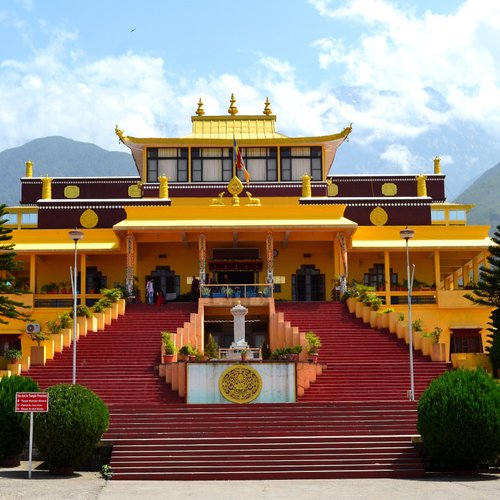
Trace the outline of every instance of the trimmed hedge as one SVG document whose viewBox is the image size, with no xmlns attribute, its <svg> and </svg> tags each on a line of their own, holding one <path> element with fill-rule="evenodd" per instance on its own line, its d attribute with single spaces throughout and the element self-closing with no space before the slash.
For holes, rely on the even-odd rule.
<svg viewBox="0 0 500 500">
<path fill-rule="evenodd" d="M 52 468 L 61 467 L 76 467 L 82 464 L 99 442 L 109 423 L 109 413 L 107 407 L 99 397 L 90 390 L 80 385 L 64 384 L 58 384 L 47 389 L 49 396 L 49 412 L 36 414 L 34 429 L 34 438 L 36 445 L 41 453 Z"/>
<path fill-rule="evenodd" d="M 29 413 L 15 413 L 15 402 L 16 392 L 39 392 L 39 387 L 36 381 L 28 377 L 15 375 L 0 379 L 0 457 L 7 458 L 18 456 L 24 449 L 29 435 Z"/>
<path fill-rule="evenodd" d="M 432 382 L 421 397 L 418 406 L 418 430 L 422 437 L 426 450 L 438 467 L 457 470 L 472 470 L 483 464 L 493 461 L 500 455 L 500 385 L 483 370 L 458 370 L 445 373 Z"/>
</svg>

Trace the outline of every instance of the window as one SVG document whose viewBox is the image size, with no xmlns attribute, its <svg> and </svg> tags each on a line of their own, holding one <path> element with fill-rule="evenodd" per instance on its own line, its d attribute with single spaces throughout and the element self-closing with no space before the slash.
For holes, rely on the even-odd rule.
<svg viewBox="0 0 500 500">
<path fill-rule="evenodd" d="M 232 148 L 192 148 L 191 152 L 192 160 L 192 182 L 214 182 L 229 181 L 233 176 L 233 167 Z"/>
<path fill-rule="evenodd" d="M 445 214 L 444 210 L 432 210 L 431 213 L 431 218 L 432 222 L 444 222 L 445 220 Z"/>
<path fill-rule="evenodd" d="M 18 214 L 16 213 L 5 213 L 3 217 L 5 221 L 5 224 L 10 225 L 17 225 L 18 221 Z"/>
<path fill-rule="evenodd" d="M 241 148 L 242 155 L 245 163 L 245 166 L 250 175 L 252 181 L 277 181 L 277 148 L 273 147 L 274 148 Z M 241 181 L 246 180 L 242 171 L 238 171 L 237 174 Z"/>
<path fill-rule="evenodd" d="M 21 224 L 24 225 L 36 225 L 37 223 L 37 213 L 23 213 L 21 219 Z"/>
<path fill-rule="evenodd" d="M 188 182 L 188 148 L 149 148 L 147 152 L 147 182 L 158 182 L 158 177 L 162 175 L 168 177 L 171 182 Z"/>
<path fill-rule="evenodd" d="M 464 221 L 466 218 L 466 214 L 464 210 L 451 210 L 448 212 L 449 220 L 452 221 Z"/>
<path fill-rule="evenodd" d="M 315 180 L 322 180 L 322 147 L 283 147 L 280 149 L 281 155 L 281 178 L 283 181 L 300 180 L 304 174 L 308 174 Z"/>
<path fill-rule="evenodd" d="M 479 329 L 469 328 L 471 329 L 452 329 L 450 340 L 450 353 L 482 353 L 483 351 L 481 334 Z"/>
</svg>

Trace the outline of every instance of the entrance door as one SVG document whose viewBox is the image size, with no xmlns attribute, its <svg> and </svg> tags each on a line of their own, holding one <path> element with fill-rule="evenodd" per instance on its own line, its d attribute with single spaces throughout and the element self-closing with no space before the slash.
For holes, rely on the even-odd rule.
<svg viewBox="0 0 500 500">
<path fill-rule="evenodd" d="M 302 265 L 300 269 L 297 270 L 295 275 L 292 275 L 292 300 L 299 301 L 325 301 L 325 275 L 321 274 L 320 270 L 316 269 L 314 265 Z"/>
</svg>

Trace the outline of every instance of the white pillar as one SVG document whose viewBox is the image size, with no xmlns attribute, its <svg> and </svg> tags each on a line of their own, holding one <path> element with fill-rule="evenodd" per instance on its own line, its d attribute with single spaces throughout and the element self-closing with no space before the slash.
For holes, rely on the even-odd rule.
<svg viewBox="0 0 500 500">
<path fill-rule="evenodd" d="M 248 312 L 248 309 L 246 307 L 242 306 L 240 302 L 230 310 L 233 316 L 234 320 L 234 346 L 246 346 L 245 335 L 245 316 Z"/>
</svg>

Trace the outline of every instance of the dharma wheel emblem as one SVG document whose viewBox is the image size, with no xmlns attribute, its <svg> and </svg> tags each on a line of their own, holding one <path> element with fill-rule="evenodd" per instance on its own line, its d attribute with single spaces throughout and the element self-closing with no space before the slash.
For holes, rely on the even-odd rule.
<svg viewBox="0 0 500 500">
<path fill-rule="evenodd" d="M 219 381 L 219 389 L 224 398 L 234 403 L 249 403 L 258 397 L 262 389 L 262 380 L 260 374 L 252 367 L 241 365 L 235 365 L 226 369 L 221 375 Z"/>
</svg>

